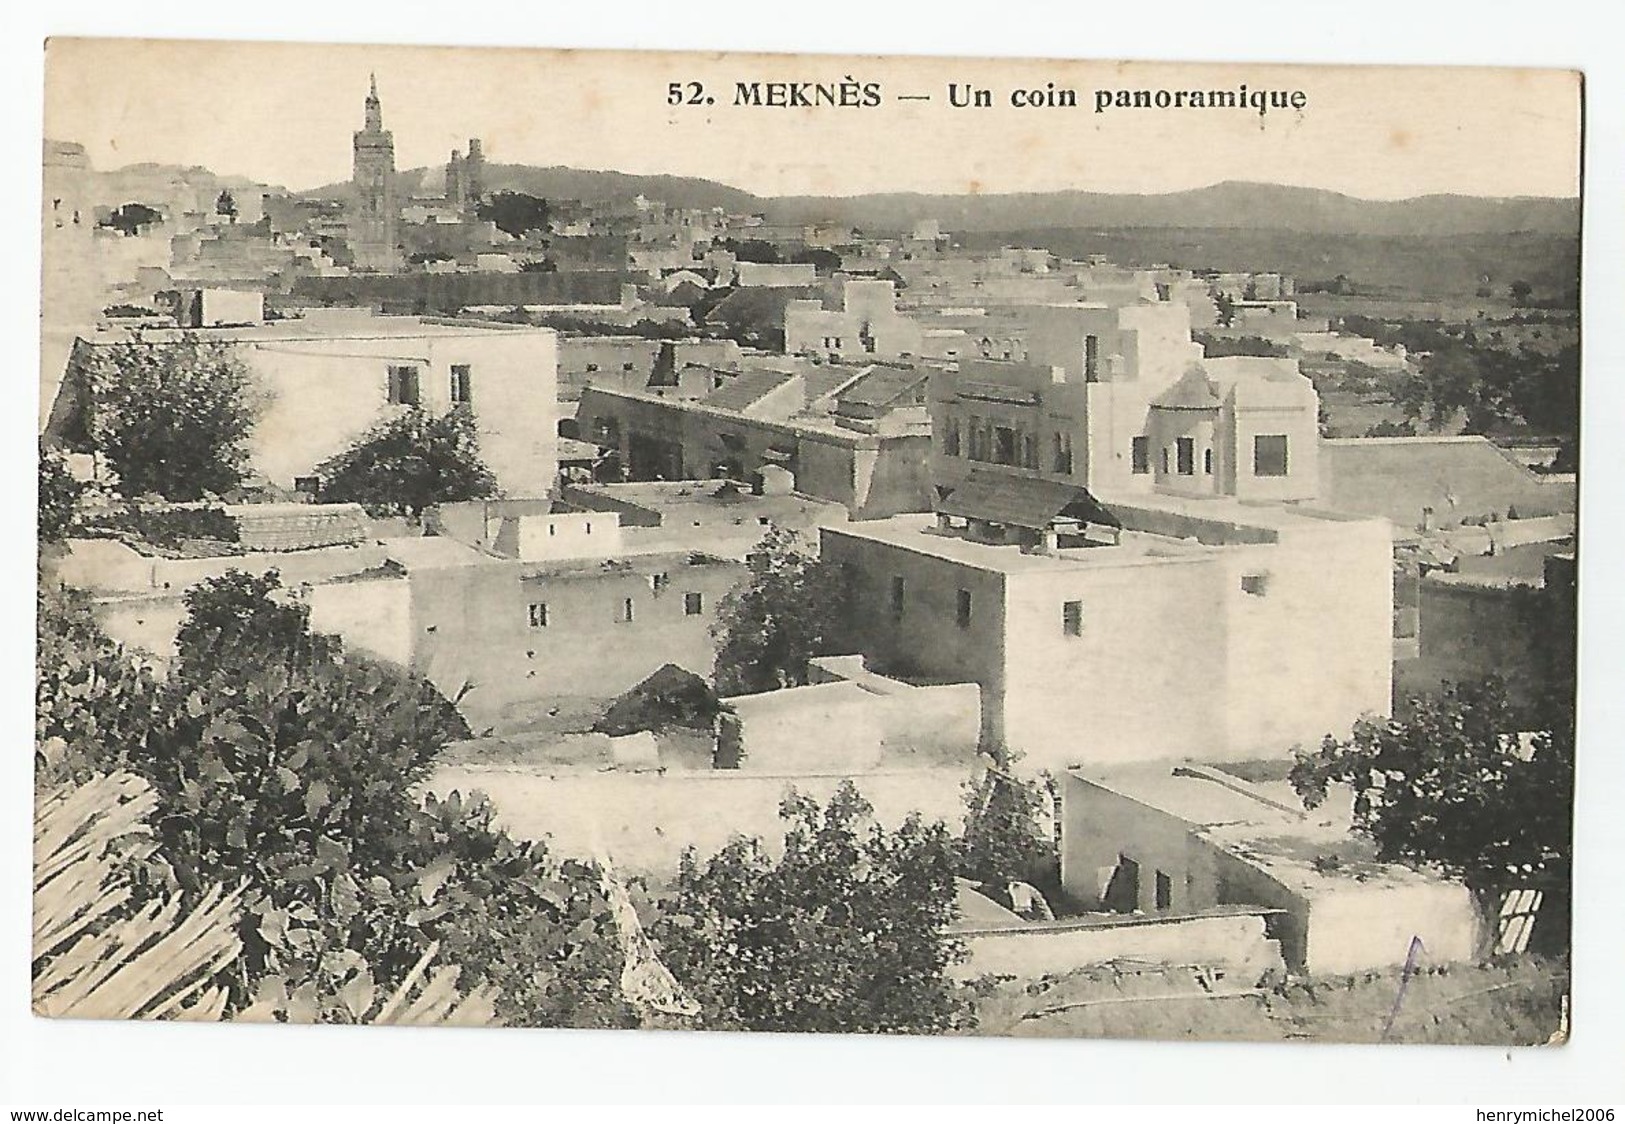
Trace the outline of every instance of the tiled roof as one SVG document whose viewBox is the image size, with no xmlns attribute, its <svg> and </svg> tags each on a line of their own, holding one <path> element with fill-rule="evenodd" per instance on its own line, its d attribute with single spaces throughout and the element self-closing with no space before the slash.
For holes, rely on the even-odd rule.
<svg viewBox="0 0 1625 1124">
<path fill-rule="evenodd" d="M 1065 516 L 1100 525 L 1117 526 L 1119 521 L 1082 487 L 1045 480 L 979 474 L 965 480 L 937 504 L 938 513 L 1039 530 L 1047 528 L 1055 519 Z"/>
</svg>

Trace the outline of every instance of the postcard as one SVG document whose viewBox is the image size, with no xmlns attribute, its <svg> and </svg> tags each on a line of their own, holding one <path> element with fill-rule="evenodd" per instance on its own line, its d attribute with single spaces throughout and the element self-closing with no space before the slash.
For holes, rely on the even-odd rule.
<svg viewBox="0 0 1625 1124">
<path fill-rule="evenodd" d="M 1574 779 L 1582 79 L 1564 71 L 618 52 L 57 38 L 46 46 L 32 1001 L 42 1017 L 1388 1043 L 1562 1044 L 1570 1033 L 1569 917 Z"/>
</svg>

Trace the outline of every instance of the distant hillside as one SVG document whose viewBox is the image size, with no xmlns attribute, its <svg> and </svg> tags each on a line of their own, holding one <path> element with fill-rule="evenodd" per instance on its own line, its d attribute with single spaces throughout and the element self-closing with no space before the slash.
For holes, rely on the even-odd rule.
<svg viewBox="0 0 1625 1124">
<path fill-rule="evenodd" d="M 1347 275 L 1362 293 L 1470 298 L 1483 286 L 1502 298 L 1514 278 L 1531 282 L 1539 299 L 1578 301 L 1580 243 L 1574 232 L 1559 234 L 1513 232 L 1418 235 L 1327 233 L 1257 228 L 1024 228 L 963 234 L 958 240 L 967 250 L 992 252 L 1002 245 L 1042 246 L 1067 258 L 1098 254 L 1125 265 L 1165 264 L 1197 270 L 1274 270 L 1293 275 L 1301 285 Z"/>
<path fill-rule="evenodd" d="M 732 213 L 764 212 L 771 222 L 796 223 L 827 221 L 850 224 L 870 233 L 903 232 L 921 218 L 937 218 L 948 232 L 971 232 L 1045 229 L 1206 228 L 1388 236 L 1531 233 L 1577 237 L 1580 207 L 1577 200 L 1433 195 L 1398 201 L 1364 200 L 1325 190 L 1236 182 L 1160 195 L 1134 195 L 1075 192 L 981 195 L 874 194 L 845 197 L 760 197 L 718 182 L 678 176 L 639 176 L 609 171 L 489 164 L 486 178 L 491 189 L 521 191 L 547 198 L 600 202 L 629 200 L 639 194 L 680 207 L 722 207 Z M 440 169 L 418 168 L 401 173 L 408 183 L 436 184 Z M 349 184 L 336 184 L 305 194 L 335 198 L 348 192 Z"/>
<path fill-rule="evenodd" d="M 1576 200 L 1533 198 L 1499 199 L 1439 194 L 1398 201 L 1371 201 L 1324 190 L 1230 181 L 1205 188 L 1158 195 L 1131 195 L 1078 192 L 996 195 L 879 194 L 847 198 L 779 197 L 762 202 L 770 219 L 783 222 L 840 221 L 875 232 L 906 229 L 919 218 L 937 218 L 946 231 L 985 231 L 1051 228 L 1117 229 L 1138 227 L 1277 230 L 1327 234 L 1400 235 L 1440 235 L 1525 232 L 1577 236 L 1580 206 Z"/>
<path fill-rule="evenodd" d="M 764 201 L 751 194 L 721 183 L 689 177 L 633 175 L 619 172 L 487 163 L 485 175 L 487 190 L 519 191 L 549 199 L 570 199 L 596 203 L 629 201 L 640 194 L 676 207 L 705 209 L 719 206 L 731 213 L 752 213 L 762 210 Z M 400 176 L 406 184 L 422 184 L 425 190 L 438 190 L 445 180 L 442 168 L 415 168 L 401 171 Z M 344 198 L 352 186 L 345 182 L 306 191 L 303 195 L 320 198 Z"/>
</svg>

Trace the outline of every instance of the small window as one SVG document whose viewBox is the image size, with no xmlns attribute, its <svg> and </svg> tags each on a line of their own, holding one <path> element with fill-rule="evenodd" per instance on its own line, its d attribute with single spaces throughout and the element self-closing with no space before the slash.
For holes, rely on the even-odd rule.
<svg viewBox="0 0 1625 1124">
<path fill-rule="evenodd" d="M 388 369 L 388 399 L 391 404 L 415 406 L 420 403 L 419 374 L 417 366 L 401 365 L 391 365 Z"/>
<path fill-rule="evenodd" d="M 684 596 L 684 610 L 685 616 L 698 616 L 704 613 L 703 594 L 699 592 L 687 592 Z"/>
<path fill-rule="evenodd" d="M 1204 450 L 1203 462 L 1205 475 L 1212 475 L 1214 470 L 1213 465 L 1213 451 L 1210 447 Z"/>
<path fill-rule="evenodd" d="M 634 621 L 635 617 L 635 607 L 634 600 L 630 597 L 622 599 L 617 619 L 619 623 L 630 623 Z"/>
<path fill-rule="evenodd" d="M 592 525 L 589 519 L 588 521 L 584 521 L 584 533 L 589 536 L 592 532 Z"/>
<path fill-rule="evenodd" d="M 471 367 L 467 364 L 452 364 L 450 370 L 450 397 L 453 405 L 472 405 L 472 388 Z"/>
<path fill-rule="evenodd" d="M 547 603 L 531 603 L 528 607 L 528 622 L 530 628 L 542 628 L 549 626 L 549 615 Z"/>
<path fill-rule="evenodd" d="M 1083 632 L 1083 603 L 1076 600 L 1063 602 L 1063 631 L 1066 636 L 1075 637 L 1081 636 Z"/>
<path fill-rule="evenodd" d="M 1172 904 L 1172 881 L 1169 875 L 1159 869 L 1155 874 L 1155 908 L 1159 911 L 1166 911 L 1170 909 Z"/>
<path fill-rule="evenodd" d="M 1137 474 L 1146 474 L 1150 473 L 1149 440 L 1148 436 L 1137 436 L 1132 439 L 1131 451 L 1132 473 Z"/>
<path fill-rule="evenodd" d="M 1004 465 L 1013 465 L 1016 461 L 1016 451 L 1017 441 L 1016 432 L 1012 427 L 996 426 L 993 431 L 994 439 L 993 461 L 997 464 Z"/>
<path fill-rule="evenodd" d="M 972 615 L 972 595 L 969 590 L 961 589 L 957 591 L 956 622 L 959 628 L 966 629 L 970 627 Z"/>
<path fill-rule="evenodd" d="M 961 455 L 961 433 L 959 421 L 955 419 L 950 419 L 945 433 L 944 450 L 946 456 L 957 457 Z"/>
<path fill-rule="evenodd" d="M 1241 579 L 1241 587 L 1244 593 L 1255 596 L 1263 596 L 1267 593 L 1268 583 L 1268 575 L 1260 573 L 1243 575 Z"/>
<path fill-rule="evenodd" d="M 632 372 L 635 368 L 635 364 L 632 362 L 625 362 L 623 365 L 623 372 Z"/>
<path fill-rule="evenodd" d="M 1084 364 L 1085 381 L 1092 383 L 1098 381 L 1099 373 L 1099 338 L 1094 335 L 1085 335 Z"/>
<path fill-rule="evenodd" d="M 650 575 L 651 590 L 657 596 L 665 592 L 669 586 L 670 580 L 670 574 L 664 572 Z"/>
<path fill-rule="evenodd" d="M 320 490 L 320 478 L 316 476 L 300 476 L 294 478 L 294 490 L 301 494 L 316 496 Z"/>
<path fill-rule="evenodd" d="M 1053 473 L 1070 475 L 1073 470 L 1071 434 L 1055 433 L 1053 437 Z"/>
<path fill-rule="evenodd" d="M 1288 439 L 1286 435 L 1256 435 L 1254 439 L 1254 475 L 1262 477 L 1283 477 L 1288 475 Z"/>
<path fill-rule="evenodd" d="M 599 369 L 599 365 L 595 363 L 588 363 L 585 369 L 587 373 L 596 373 Z"/>
<path fill-rule="evenodd" d="M 905 577 L 894 575 L 891 581 L 890 600 L 890 610 L 893 620 L 901 619 L 904 614 L 906 591 Z"/>
<path fill-rule="evenodd" d="M 1194 440 L 1189 437 L 1178 437 L 1176 441 L 1176 460 L 1178 474 L 1188 476 L 1194 474 Z"/>
<path fill-rule="evenodd" d="M 1160 470 L 1163 475 L 1168 475 L 1170 468 L 1170 458 L 1168 448 L 1165 446 L 1160 449 Z"/>
</svg>

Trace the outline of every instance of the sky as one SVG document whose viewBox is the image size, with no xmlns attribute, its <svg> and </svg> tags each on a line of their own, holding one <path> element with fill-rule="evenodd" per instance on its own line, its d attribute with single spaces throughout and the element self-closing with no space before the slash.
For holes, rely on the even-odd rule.
<svg viewBox="0 0 1625 1124">
<path fill-rule="evenodd" d="M 1579 76 L 1560 70 L 1113 63 L 812 55 L 692 54 L 58 38 L 47 45 L 45 136 L 83 143 L 99 170 L 142 161 L 194 165 L 299 190 L 347 179 L 370 73 L 375 73 L 399 168 L 438 165 L 472 136 L 482 137 L 488 161 L 704 177 L 763 195 L 1082 190 L 1157 194 L 1237 179 L 1324 188 L 1368 199 L 1395 199 L 1435 193 L 1572 197 L 1579 193 Z M 1238 88 L 1303 92 L 1304 109 L 1111 109 L 1096 113 L 1097 91 Z M 737 82 L 838 82 L 878 83 L 882 103 L 875 108 L 742 106 L 734 104 Z M 1016 108 L 1008 102 L 1013 89 L 1047 89 L 1075 90 L 1076 108 Z M 671 82 L 700 82 L 715 105 L 667 106 Z M 946 104 L 948 85 L 988 90 L 992 107 L 957 109 Z M 931 101 L 897 101 L 899 94 L 929 96 Z"/>
</svg>

